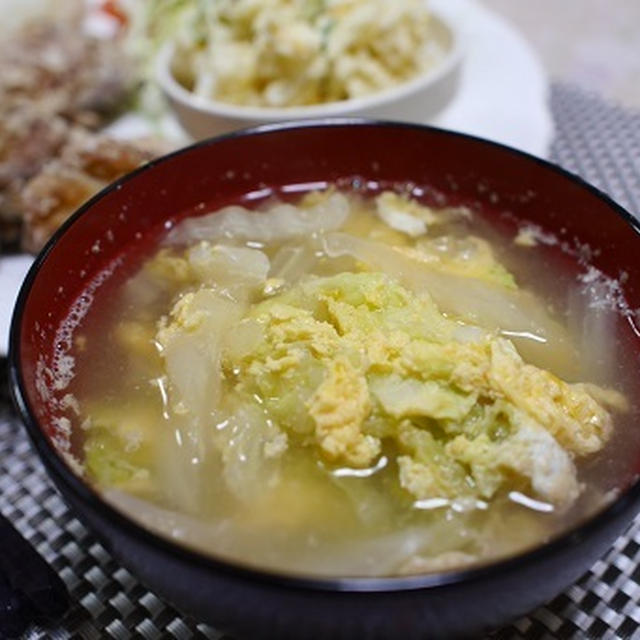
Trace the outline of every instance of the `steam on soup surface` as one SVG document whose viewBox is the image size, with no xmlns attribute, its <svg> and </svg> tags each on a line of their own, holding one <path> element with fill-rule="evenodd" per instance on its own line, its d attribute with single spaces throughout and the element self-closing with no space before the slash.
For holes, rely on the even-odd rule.
<svg viewBox="0 0 640 640">
<path fill-rule="evenodd" d="M 447 569 L 487 561 L 536 545 L 600 507 L 615 482 L 607 472 L 618 432 L 629 412 L 617 363 L 609 368 L 619 379 L 606 376 L 607 315 L 574 285 L 568 306 L 551 286 L 544 297 L 530 291 L 540 249 L 520 246 L 461 208 L 432 209 L 391 190 L 369 198 L 331 190 L 308 193 L 295 205 L 272 201 L 259 212 L 233 205 L 210 215 L 185 220 L 170 231 L 155 254 L 106 302 L 98 300 L 75 338 L 76 375 L 67 390 L 76 425 L 75 439 L 89 477 L 111 501 L 147 526 L 201 549 L 254 566 L 317 575 L 389 575 Z M 567 277 L 551 271 L 548 282 L 565 282 Z M 594 358 L 598 363 L 598 386 L 592 382 Z M 581 323 L 569 321 L 579 308 Z"/>
</svg>

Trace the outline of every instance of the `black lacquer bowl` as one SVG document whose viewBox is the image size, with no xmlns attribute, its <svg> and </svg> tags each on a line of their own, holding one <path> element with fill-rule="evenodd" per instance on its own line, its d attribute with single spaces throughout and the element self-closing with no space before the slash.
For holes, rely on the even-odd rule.
<svg viewBox="0 0 640 640">
<path fill-rule="evenodd" d="M 10 369 L 13 397 L 35 446 L 60 491 L 111 552 L 151 588 L 188 613 L 240 637 L 329 639 L 418 638 L 465 636 L 493 629 L 545 602 L 579 578 L 627 526 L 638 509 L 640 490 L 636 469 L 631 468 L 616 500 L 588 521 L 530 552 L 476 569 L 410 577 L 339 579 L 300 578 L 246 568 L 183 548 L 144 529 L 114 509 L 65 463 L 55 446 L 52 411 L 37 389 L 37 370 L 52 363 L 56 330 L 89 279 L 142 242 L 158 235 L 165 221 L 202 203 L 224 203 L 256 190 L 329 181 L 411 181 L 507 225 L 524 219 L 600 250 L 592 263 L 608 275 L 628 274 L 624 292 L 632 308 L 640 307 L 640 234 L 631 216 L 597 190 L 555 166 L 512 149 L 475 138 L 426 127 L 350 120 L 310 122 L 267 126 L 208 141 L 156 161 L 113 184 L 80 209 L 43 250 L 24 283 L 14 315 L 10 348 Z M 635 327 L 621 319 L 621 331 L 631 334 Z M 640 348 L 627 355 L 638 359 Z M 628 344 L 640 344 L 634 335 Z"/>
</svg>

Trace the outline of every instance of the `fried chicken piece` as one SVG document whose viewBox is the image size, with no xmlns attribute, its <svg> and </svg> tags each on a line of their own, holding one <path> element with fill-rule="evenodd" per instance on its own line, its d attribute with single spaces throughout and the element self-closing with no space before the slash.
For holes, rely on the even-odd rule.
<svg viewBox="0 0 640 640">
<path fill-rule="evenodd" d="M 20 108 L 27 102 L 36 105 L 41 113 L 62 116 L 67 120 L 93 128 L 100 126 L 124 105 L 136 84 L 131 63 L 118 41 L 96 39 L 84 34 L 79 17 L 63 20 L 43 19 L 27 23 L 0 46 L 0 111 L 5 114 Z"/>
<path fill-rule="evenodd" d="M 168 149 L 153 141 L 126 142 L 88 132 L 74 131 L 70 142 L 62 149 L 60 157 L 47 163 L 38 174 L 29 180 L 20 197 L 24 218 L 22 238 L 22 248 L 26 251 L 35 253 L 41 249 L 49 238 L 62 223 L 89 198 L 114 180 L 140 166 Z"/>
<path fill-rule="evenodd" d="M 117 40 L 99 40 L 83 33 L 84 3 L 76 0 L 64 4 L 56 3 L 56 12 L 45 14 L 24 24 L 16 30 L 0 39 L 0 243 L 5 247 L 14 245 L 19 239 L 22 220 L 22 192 L 28 180 L 40 172 L 46 163 L 59 154 L 72 132 L 81 127 L 93 129 L 103 125 L 119 110 L 125 108 L 136 84 L 133 66 Z M 134 166 L 137 158 L 128 158 L 123 166 Z M 110 166 L 119 166 L 113 160 Z"/>
<path fill-rule="evenodd" d="M 47 161 L 58 153 L 69 135 L 69 126 L 64 119 L 56 116 L 47 117 L 37 110 L 25 104 L 25 108 L 6 115 L 0 119 L 0 238 L 4 245 L 15 245 L 19 240 L 22 221 L 21 206 L 21 193 L 27 180 L 41 169 Z"/>
</svg>

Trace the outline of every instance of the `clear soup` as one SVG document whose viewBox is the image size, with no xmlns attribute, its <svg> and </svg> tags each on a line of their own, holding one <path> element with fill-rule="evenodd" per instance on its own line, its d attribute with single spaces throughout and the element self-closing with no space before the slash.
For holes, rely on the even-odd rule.
<svg viewBox="0 0 640 640">
<path fill-rule="evenodd" d="M 218 557 L 286 573 L 334 576 L 386 576 L 455 569 L 486 562 L 539 545 L 603 506 L 631 467 L 630 422 L 635 413 L 616 328 L 626 312 L 620 286 L 577 258 L 575 274 L 542 257 L 556 239 L 529 227 L 515 234 L 498 230 L 464 207 L 427 207 L 401 189 L 366 195 L 330 190 L 308 193 L 294 204 L 271 200 L 255 211 L 237 205 L 177 224 L 138 270 L 109 295 L 98 296 L 73 337 L 74 374 L 61 400 L 71 427 L 72 449 L 88 477 L 109 501 L 149 528 Z"/>
</svg>

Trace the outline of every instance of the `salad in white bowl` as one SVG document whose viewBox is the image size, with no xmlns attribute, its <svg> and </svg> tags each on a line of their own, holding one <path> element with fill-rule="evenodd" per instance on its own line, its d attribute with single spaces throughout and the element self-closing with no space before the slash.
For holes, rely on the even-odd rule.
<svg viewBox="0 0 640 640">
<path fill-rule="evenodd" d="M 425 0 L 306 0 L 230 0 L 169 2 L 165 0 L 154 0 L 134 13 L 132 38 L 148 62 L 186 131 L 198 138 L 264 122 L 309 117 L 356 115 L 414 121 L 423 119 L 425 112 L 441 110 L 455 93 L 461 56 L 459 39 L 452 25 L 430 10 Z"/>
<path fill-rule="evenodd" d="M 175 42 L 170 71 L 183 87 L 201 97 L 239 105 L 277 108 L 310 105 L 346 100 L 380 92 L 424 74 L 440 62 L 447 52 L 432 32 L 432 17 L 425 0 L 293 0 L 228 0 L 170 3 L 165 0 L 154 0 L 147 8 L 143 27 L 149 37 Z"/>
</svg>

